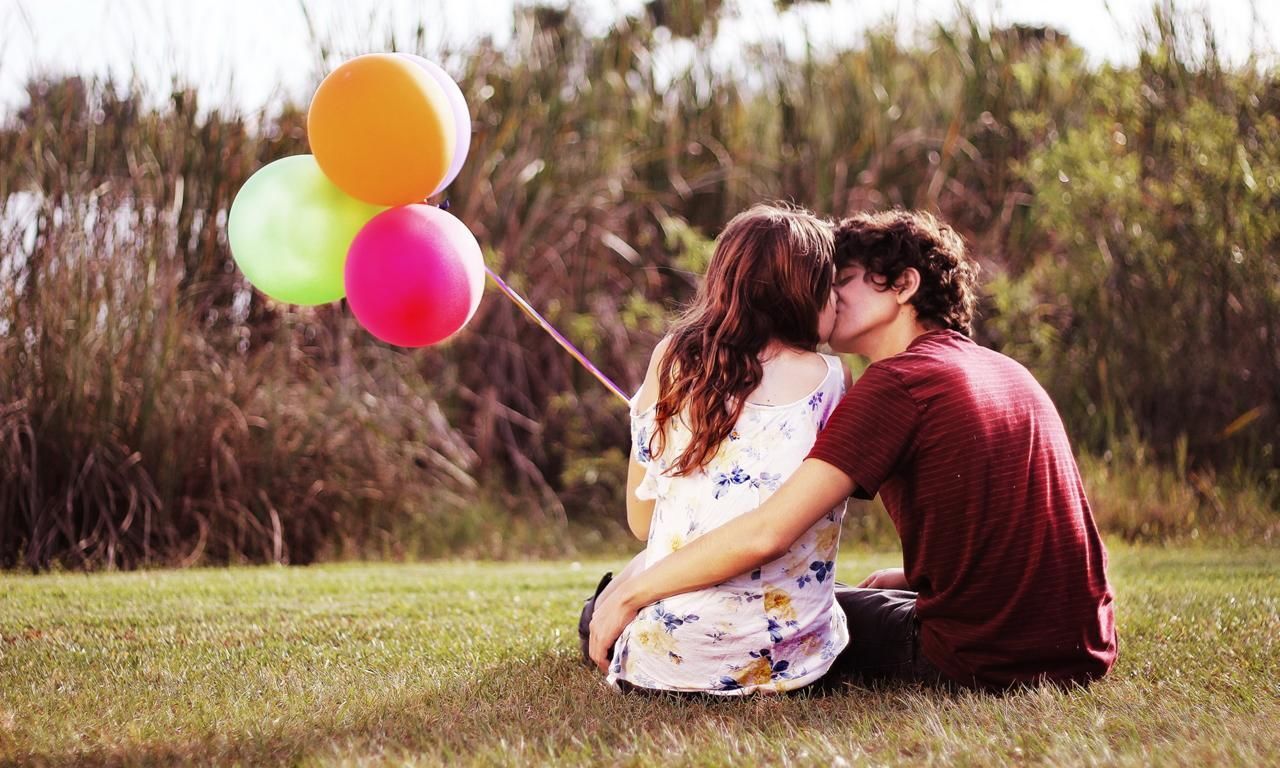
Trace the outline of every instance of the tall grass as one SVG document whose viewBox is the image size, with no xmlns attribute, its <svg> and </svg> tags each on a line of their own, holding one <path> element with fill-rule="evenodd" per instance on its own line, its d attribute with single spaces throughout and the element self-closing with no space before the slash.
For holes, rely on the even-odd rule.
<svg viewBox="0 0 1280 768">
<path fill-rule="evenodd" d="M 0 289 L 5 334 L 0 335 L 0 394 L 0 561 L 43 566 L 55 559 L 74 565 L 129 566 L 147 562 L 258 561 L 301 562 L 380 546 L 398 516 L 436 514 L 464 507 L 475 455 L 430 397 L 411 360 L 386 349 L 351 344 L 350 321 L 334 308 L 298 315 L 261 303 L 229 268 L 223 226 L 233 192 L 263 157 L 302 149 L 287 113 L 279 118 L 274 141 L 250 136 L 243 119 L 214 112 L 200 118 L 193 93 L 179 91 L 163 112 L 145 112 L 138 93 L 117 100 L 111 85 L 72 80 L 34 84 L 30 107 L 22 113 L 5 169 L 22 193 L 6 199 L 30 210 L 3 216 L 7 275 Z"/>
<path fill-rule="evenodd" d="M 1034 252 L 1027 268 L 998 282 L 989 332 L 1043 374 L 1079 441 L 1099 454 L 1131 432 L 1155 449 L 1166 465 L 1251 474 L 1276 490 L 1280 477 L 1276 435 L 1280 430 L 1280 172 L 1280 72 L 1249 67 L 1233 72 L 1223 70 L 1211 45 L 1201 53 L 1187 39 L 1186 20 L 1161 11 L 1152 19 L 1151 37 L 1135 68 L 1100 73 L 1079 107 L 1062 120 L 1046 122 L 1041 115 L 1023 114 L 1016 120 L 1030 130 L 1057 133 L 1017 166 L 1035 192 Z"/>
<path fill-rule="evenodd" d="M 1152 461 L 1129 466 L 1144 477 L 1167 472 L 1198 516 L 1226 493 L 1268 509 L 1224 518 L 1216 529 L 1241 535 L 1274 528 L 1280 488 L 1274 444 L 1280 400 L 1276 115 L 1280 94 L 1277 75 L 1190 59 L 1176 25 L 1159 21 L 1136 68 L 1089 70 L 1072 42 L 1048 29 L 990 29 L 969 18 L 906 47 L 892 28 L 872 31 L 836 53 L 793 60 L 769 46 L 744 52 L 740 67 L 719 69 L 702 57 L 672 74 L 660 71 L 653 53 L 671 33 L 709 48 L 721 3 L 660 3 L 591 37 L 572 12 L 522 7 L 509 46 L 482 40 L 462 51 L 418 51 L 447 61 L 466 92 L 475 125 L 470 158 L 447 196 L 494 266 L 624 387 L 635 387 L 669 313 L 690 295 L 718 228 L 735 212 L 763 198 L 790 198 L 830 215 L 896 205 L 934 209 L 961 228 L 991 279 L 981 339 L 1029 363 L 1055 395 L 1083 452 L 1101 457 L 1123 438 L 1151 452 Z M 628 429 L 621 406 L 508 303 L 492 295 L 454 343 L 412 354 L 382 346 L 357 329 L 342 305 L 300 311 L 254 294 L 235 269 L 226 246 L 225 219 L 236 190 L 263 163 L 307 150 L 303 103 L 253 115 L 206 107 L 181 86 L 158 108 L 130 85 L 72 77 L 34 79 L 27 104 L 0 127 L 0 564 L 36 567 L 251 561 L 475 551 L 493 554 L 580 546 L 569 526 L 583 523 L 605 537 L 618 528 Z M 330 65 L 353 53 L 317 40 L 320 59 Z M 1108 489 L 1117 464 L 1085 464 Z M 1135 520 L 1116 523 L 1124 532 L 1172 531 Z M 861 515 L 867 536 L 884 529 L 873 515 Z"/>
</svg>

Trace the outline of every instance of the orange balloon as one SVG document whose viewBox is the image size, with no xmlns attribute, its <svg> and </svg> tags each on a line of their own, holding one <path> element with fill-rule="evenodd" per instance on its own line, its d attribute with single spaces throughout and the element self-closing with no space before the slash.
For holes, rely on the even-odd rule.
<svg viewBox="0 0 1280 768">
<path fill-rule="evenodd" d="M 396 206 L 424 200 L 437 188 L 448 172 L 456 146 L 455 122 L 446 92 L 429 73 L 410 59 L 392 54 L 368 54 L 344 62 L 324 79 L 314 95 L 308 114 L 308 133 L 311 149 L 321 169 L 334 184 L 352 197 L 377 205 Z"/>
</svg>

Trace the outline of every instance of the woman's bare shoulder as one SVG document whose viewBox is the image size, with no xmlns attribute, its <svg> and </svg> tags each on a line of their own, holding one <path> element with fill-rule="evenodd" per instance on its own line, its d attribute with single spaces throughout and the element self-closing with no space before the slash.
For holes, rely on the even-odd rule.
<svg viewBox="0 0 1280 768">
<path fill-rule="evenodd" d="M 827 357 L 816 352 L 786 351 L 765 362 L 763 380 L 747 400 L 753 404 L 774 406 L 791 403 L 807 396 L 820 387 L 831 372 L 831 365 Z"/>
</svg>

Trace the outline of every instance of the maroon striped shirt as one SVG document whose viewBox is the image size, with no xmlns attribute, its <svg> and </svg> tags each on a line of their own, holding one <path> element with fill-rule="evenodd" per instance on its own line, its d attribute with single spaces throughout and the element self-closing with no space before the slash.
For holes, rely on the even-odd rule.
<svg viewBox="0 0 1280 768">
<path fill-rule="evenodd" d="M 854 495 L 870 499 L 879 492 L 901 538 L 906 579 L 917 594 L 922 653 L 944 673 L 959 682 L 999 686 L 1042 679 L 1083 682 L 1105 674 L 1117 656 L 1111 591 L 1106 574 L 1106 558 L 1060 417 L 1045 391 L 1022 365 L 953 331 L 931 331 L 915 339 L 905 352 L 870 365 L 832 415 L 809 456 L 838 467 L 858 485 Z"/>
</svg>

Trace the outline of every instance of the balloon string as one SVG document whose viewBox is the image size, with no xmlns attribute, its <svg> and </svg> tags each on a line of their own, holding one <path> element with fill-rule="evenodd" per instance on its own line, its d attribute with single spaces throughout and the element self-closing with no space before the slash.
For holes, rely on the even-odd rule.
<svg viewBox="0 0 1280 768">
<path fill-rule="evenodd" d="M 602 372 L 566 338 L 559 332 L 501 278 L 485 264 L 485 271 L 497 285 L 499 289 L 545 331 L 564 349 L 614 394 L 629 406 L 630 398 L 609 378 Z"/>
</svg>

